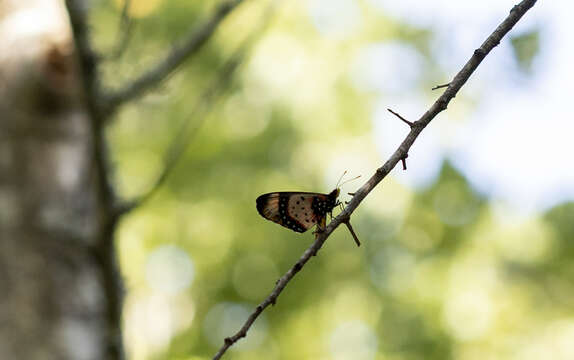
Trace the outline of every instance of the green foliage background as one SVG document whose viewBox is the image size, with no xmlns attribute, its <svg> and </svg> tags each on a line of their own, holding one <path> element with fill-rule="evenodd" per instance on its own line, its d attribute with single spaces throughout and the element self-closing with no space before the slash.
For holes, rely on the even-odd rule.
<svg viewBox="0 0 574 360">
<path fill-rule="evenodd" d="M 126 346 L 131 359 L 210 359 L 226 337 L 233 333 L 313 240 L 312 234 L 296 234 L 262 219 L 255 210 L 255 198 L 263 192 L 286 190 L 329 192 L 344 169 L 366 180 L 385 159 L 378 153 L 371 117 L 375 96 L 353 88 L 347 71 L 358 50 L 367 43 L 390 41 L 409 44 L 424 57 L 420 89 L 429 89 L 453 74 L 441 74 L 429 53 L 432 30 L 398 23 L 360 1 L 365 21 L 353 33 L 335 38 L 321 36 L 309 19 L 306 2 L 284 2 L 221 100 L 213 104 L 205 119 L 190 119 L 200 125 L 184 156 L 161 191 L 145 206 L 123 220 L 117 238 L 127 293 L 124 320 Z M 225 356 L 231 359 L 574 359 L 573 264 L 574 204 L 563 204 L 538 217 L 502 220 L 489 200 L 477 194 L 456 169 L 446 162 L 434 184 L 416 192 L 390 176 L 361 205 L 351 220 L 364 246 L 356 248 L 345 228 L 340 228 L 281 295 L 276 306 L 265 311 L 247 337 Z M 108 132 L 119 183 L 126 199 L 148 189 L 162 165 L 162 155 L 183 122 L 187 121 L 202 92 L 234 49 L 255 29 L 267 3 L 250 0 L 229 17 L 200 54 L 186 64 L 156 91 L 122 110 Z M 180 0 L 150 1 L 132 1 L 137 18 L 129 50 L 121 59 L 105 64 L 105 81 L 116 86 L 132 78 L 163 55 L 171 45 L 208 16 L 217 2 Z M 103 0 L 93 9 L 93 26 L 100 48 L 110 48 L 116 36 L 119 4 Z M 530 32 L 524 39 L 515 39 L 517 56 L 527 69 L 537 50 L 538 36 Z M 474 99 L 463 90 L 448 110 L 461 122 L 472 111 Z M 346 185 L 342 194 L 359 187 L 362 180 Z M 412 156 L 409 167 L 425 167 Z M 429 106 L 437 93 L 425 91 Z"/>
</svg>

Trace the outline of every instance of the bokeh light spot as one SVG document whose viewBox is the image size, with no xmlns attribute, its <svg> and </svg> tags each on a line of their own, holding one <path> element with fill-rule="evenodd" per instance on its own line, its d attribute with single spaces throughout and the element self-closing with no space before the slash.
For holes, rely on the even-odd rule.
<svg viewBox="0 0 574 360">
<path fill-rule="evenodd" d="M 374 359 L 376 354 L 378 345 L 376 336 L 372 329 L 364 323 L 359 321 L 352 321 L 341 324 L 331 333 L 330 337 L 329 346 L 331 354 L 331 359 L 340 360 L 367 360 Z"/>
<path fill-rule="evenodd" d="M 225 105 L 225 110 L 226 130 L 228 131 L 231 138 L 249 138 L 260 134 L 268 125 L 270 115 L 266 108 L 257 104 L 250 103 L 245 96 L 235 95 L 228 99 Z"/>
<path fill-rule="evenodd" d="M 176 294 L 188 288 L 193 280 L 194 274 L 194 268 L 193 263 L 186 251 L 174 245 L 162 245 L 156 249 L 149 255 L 146 267 L 146 278 L 150 287 L 156 291 L 168 294 Z"/>
<path fill-rule="evenodd" d="M 330 36 L 338 38 L 342 38 L 352 35 L 356 30 L 362 19 L 361 13 L 356 1 L 350 0 L 313 0 L 310 4 L 309 10 L 313 23 L 321 34 L 325 36 Z"/>
<path fill-rule="evenodd" d="M 164 349 L 176 333 L 178 331 L 190 325 L 194 317 L 195 308 L 193 304 L 190 300 L 172 302 L 171 298 L 160 295 L 145 295 L 141 293 L 133 293 L 128 298 L 126 302 L 125 321 L 125 336 L 130 345 L 129 349 L 130 353 L 130 358 L 137 359 L 146 359 Z"/>
<path fill-rule="evenodd" d="M 423 66 L 423 61 L 417 50 L 407 45 L 400 43 L 375 43 L 364 46 L 359 52 L 350 70 L 351 80 L 358 90 L 369 92 L 374 91 L 393 94 L 413 91 L 419 83 Z"/>
<path fill-rule="evenodd" d="M 473 340 L 485 335 L 492 325 L 493 313 L 493 305 L 489 296 L 481 289 L 476 289 L 471 291 L 464 291 L 453 294 L 446 302 L 444 312 L 444 318 L 448 329 L 452 336 L 460 340 L 465 341 Z"/>
<path fill-rule="evenodd" d="M 502 256 L 506 259 L 523 263 L 536 263 L 544 260 L 550 255 L 554 245 L 554 234 L 551 228 L 542 221 L 535 219 L 530 220 L 515 224 L 510 224 L 493 233 L 493 238 Z"/>
</svg>

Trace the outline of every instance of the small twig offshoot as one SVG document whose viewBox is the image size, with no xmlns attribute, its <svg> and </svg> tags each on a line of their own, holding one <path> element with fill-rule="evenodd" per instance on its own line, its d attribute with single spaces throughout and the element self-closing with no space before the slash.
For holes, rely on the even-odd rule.
<svg viewBox="0 0 574 360">
<path fill-rule="evenodd" d="M 402 169 L 406 171 L 407 169 L 406 162 L 406 158 L 408 158 L 408 154 L 404 154 L 406 155 L 402 158 L 401 157 Z"/>
<path fill-rule="evenodd" d="M 115 60 L 120 58 L 128 47 L 129 42 L 131 39 L 133 23 L 133 19 L 129 13 L 131 5 L 131 0 L 124 0 L 121 12 L 117 34 L 118 38 L 113 48 L 110 52 L 108 56 L 106 56 L 106 60 Z"/>
<path fill-rule="evenodd" d="M 399 114 L 395 112 L 389 108 L 387 110 L 404 122 L 411 128 L 414 126 L 414 123 L 410 121 L 409 121 L 404 118 Z"/>
<path fill-rule="evenodd" d="M 438 85 L 432 88 L 431 90 L 436 90 L 442 88 L 448 87 L 450 84 L 450 82 L 442 85 Z"/>
<path fill-rule="evenodd" d="M 357 236 L 354 231 L 352 226 L 349 220 L 345 221 L 344 222 L 351 234 L 354 240 L 358 247 L 360 247 L 361 244 Z"/>
</svg>

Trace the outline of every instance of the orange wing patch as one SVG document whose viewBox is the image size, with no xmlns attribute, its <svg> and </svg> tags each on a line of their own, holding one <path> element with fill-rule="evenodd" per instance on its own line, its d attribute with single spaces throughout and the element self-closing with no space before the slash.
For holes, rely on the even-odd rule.
<svg viewBox="0 0 574 360">
<path fill-rule="evenodd" d="M 314 226 L 317 222 L 317 218 L 312 209 L 313 198 L 317 195 L 313 194 L 295 194 L 289 197 L 287 213 L 291 218 L 297 225 L 305 231 L 309 229 Z"/>
<path fill-rule="evenodd" d="M 280 224 L 279 204 L 280 193 L 269 193 L 261 196 L 257 198 L 256 202 L 258 211 L 260 215 L 267 219 Z"/>
</svg>

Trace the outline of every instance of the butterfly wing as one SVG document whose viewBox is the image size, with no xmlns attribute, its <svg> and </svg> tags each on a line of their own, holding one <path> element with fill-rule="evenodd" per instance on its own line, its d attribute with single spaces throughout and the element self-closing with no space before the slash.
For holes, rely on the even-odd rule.
<svg viewBox="0 0 574 360">
<path fill-rule="evenodd" d="M 324 227 L 326 214 L 331 211 L 335 205 L 338 192 L 329 194 L 297 192 L 275 192 L 259 196 L 256 201 L 259 214 L 265 218 L 297 232 L 303 233 L 317 224 Z"/>
<path fill-rule="evenodd" d="M 256 199 L 258 213 L 265 218 L 297 232 L 303 233 L 315 225 L 320 220 L 318 214 L 315 214 L 312 207 L 314 197 L 324 197 L 324 194 L 314 193 L 280 192 L 263 194 Z"/>
<path fill-rule="evenodd" d="M 280 223 L 281 215 L 280 216 L 279 206 L 281 194 L 277 192 L 273 193 L 264 194 L 260 196 L 256 199 L 256 206 L 258 211 L 261 216 L 276 223 Z"/>
</svg>

